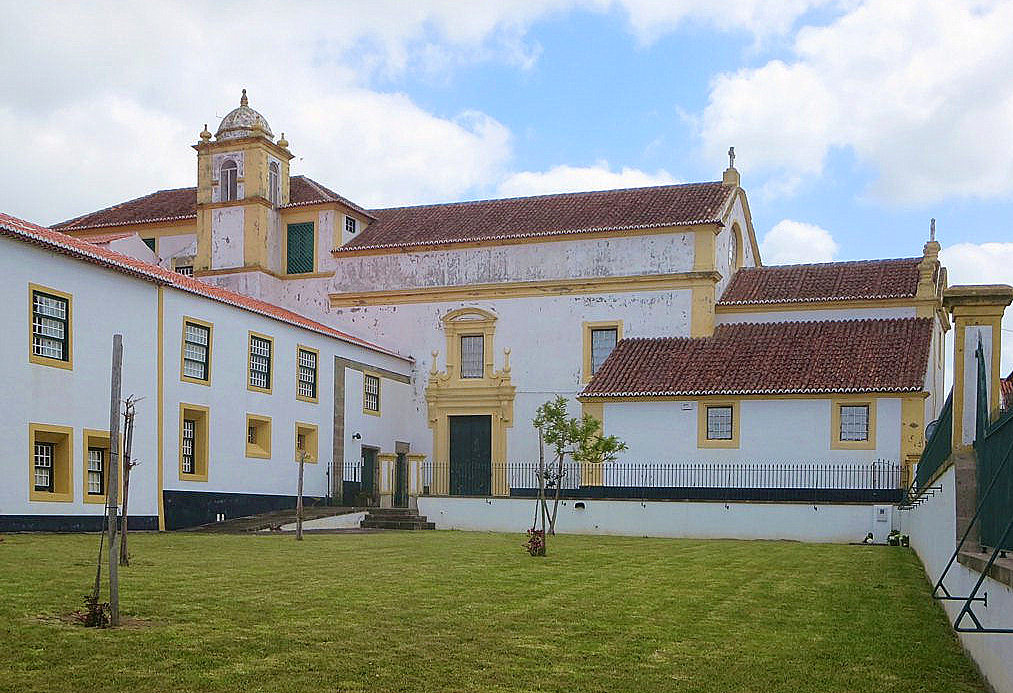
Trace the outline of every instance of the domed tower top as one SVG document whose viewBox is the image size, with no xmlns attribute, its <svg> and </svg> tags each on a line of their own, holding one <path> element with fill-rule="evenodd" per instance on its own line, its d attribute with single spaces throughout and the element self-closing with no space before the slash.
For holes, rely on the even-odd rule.
<svg viewBox="0 0 1013 693">
<path fill-rule="evenodd" d="M 265 118 L 259 113 L 248 106 L 248 100 L 245 89 L 243 89 L 239 107 L 233 110 L 223 118 L 215 136 L 217 141 L 236 139 L 261 135 L 272 141 L 274 136 Z"/>
</svg>

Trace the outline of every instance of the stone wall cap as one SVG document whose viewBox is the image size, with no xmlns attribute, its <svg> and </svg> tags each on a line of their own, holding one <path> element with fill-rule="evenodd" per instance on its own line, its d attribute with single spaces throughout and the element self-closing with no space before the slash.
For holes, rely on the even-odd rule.
<svg viewBox="0 0 1013 693">
<path fill-rule="evenodd" d="M 958 285 L 947 288 L 943 294 L 943 304 L 947 307 L 966 305 L 998 305 L 1005 306 L 1013 302 L 1013 286 L 1002 284 L 991 284 L 987 285 Z"/>
</svg>

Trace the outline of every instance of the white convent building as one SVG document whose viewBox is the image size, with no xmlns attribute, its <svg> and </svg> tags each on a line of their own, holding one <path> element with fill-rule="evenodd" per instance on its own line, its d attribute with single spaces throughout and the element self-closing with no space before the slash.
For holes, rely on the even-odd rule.
<svg viewBox="0 0 1013 693">
<path fill-rule="evenodd" d="M 666 465 L 876 465 L 900 471 L 918 459 L 926 428 L 943 406 L 944 334 L 950 326 L 941 298 L 947 280 L 933 239 L 911 258 L 777 267 L 762 267 L 745 191 L 732 165 L 714 182 L 369 210 L 290 170 L 290 144 L 248 105 L 245 90 L 241 104 L 196 143 L 197 187 L 160 191 L 45 228 L 0 215 L 5 372 L 3 441 L 5 482 L 0 490 L 0 528 L 95 528 L 103 507 L 111 334 L 124 334 L 124 393 L 140 397 L 130 509 L 144 526 L 175 528 L 285 506 L 295 494 L 294 459 L 309 448 L 308 496 L 340 502 L 357 493 L 385 505 L 415 505 L 419 496 L 501 500 L 527 491 L 510 465 L 537 461 L 538 444 L 531 421 L 539 404 L 561 394 L 629 445 L 618 465 L 656 465 L 641 481 L 614 481 L 587 469 L 567 482 L 576 497 L 603 498 L 608 485 L 665 488 L 656 473 Z"/>
</svg>

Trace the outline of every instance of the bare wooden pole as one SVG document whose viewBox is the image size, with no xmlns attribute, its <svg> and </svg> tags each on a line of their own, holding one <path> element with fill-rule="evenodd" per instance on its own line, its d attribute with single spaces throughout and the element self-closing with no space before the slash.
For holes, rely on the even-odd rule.
<svg viewBox="0 0 1013 693">
<path fill-rule="evenodd" d="M 303 498 L 304 470 L 307 453 L 305 450 L 299 450 L 299 463 L 297 493 L 297 508 L 296 506 L 297 516 L 296 540 L 303 541 Z"/>
<path fill-rule="evenodd" d="M 122 334 L 114 334 L 113 339 L 111 378 L 109 461 L 109 476 L 107 494 L 107 520 L 110 599 L 110 625 L 114 627 L 119 626 L 118 581 L 118 548 L 116 544 L 119 475 L 119 457 L 120 407 L 122 364 Z"/>
</svg>

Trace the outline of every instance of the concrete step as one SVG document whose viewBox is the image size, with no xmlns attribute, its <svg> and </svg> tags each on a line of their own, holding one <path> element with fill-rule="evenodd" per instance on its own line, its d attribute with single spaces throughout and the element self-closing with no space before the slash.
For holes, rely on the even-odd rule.
<svg viewBox="0 0 1013 693">
<path fill-rule="evenodd" d="M 370 508 L 367 514 L 360 524 L 360 528 L 383 529 L 418 530 L 430 530 L 435 529 L 435 523 L 429 522 L 426 516 L 419 515 L 417 511 L 409 508 Z"/>
<path fill-rule="evenodd" d="M 364 519 L 359 526 L 364 529 L 382 529 L 405 530 L 435 530 L 435 523 L 426 521 L 408 520 L 375 520 Z"/>
</svg>

